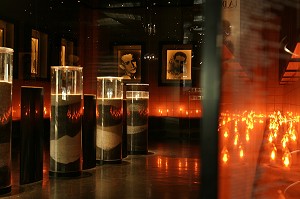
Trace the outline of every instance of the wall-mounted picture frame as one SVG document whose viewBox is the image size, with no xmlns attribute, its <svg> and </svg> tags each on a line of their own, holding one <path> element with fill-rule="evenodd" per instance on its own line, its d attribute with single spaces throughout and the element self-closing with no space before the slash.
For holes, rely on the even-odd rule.
<svg viewBox="0 0 300 199">
<path fill-rule="evenodd" d="M 161 81 L 162 85 L 190 85 L 192 82 L 192 58 L 193 54 L 192 49 L 192 45 L 188 44 L 172 44 L 168 45 L 162 45 L 161 54 Z"/>
<path fill-rule="evenodd" d="M 34 37 L 32 37 L 31 40 L 31 77 L 39 77 L 39 39 Z"/>
<path fill-rule="evenodd" d="M 60 53 L 61 61 L 60 59 L 61 66 L 66 66 L 66 45 L 61 45 L 61 55 Z"/>
<path fill-rule="evenodd" d="M 0 28 L 0 47 L 4 47 L 4 28 Z"/>
<path fill-rule="evenodd" d="M 142 45 L 118 45 L 114 46 L 114 55 L 118 69 L 118 77 L 123 77 L 123 81 L 126 82 L 141 82 L 141 78 L 142 64 L 141 65 L 142 59 L 141 61 L 142 53 Z"/>
</svg>

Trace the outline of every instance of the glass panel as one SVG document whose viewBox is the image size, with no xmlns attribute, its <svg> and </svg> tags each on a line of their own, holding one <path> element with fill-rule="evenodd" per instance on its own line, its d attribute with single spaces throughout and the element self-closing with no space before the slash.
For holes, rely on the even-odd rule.
<svg viewBox="0 0 300 199">
<path fill-rule="evenodd" d="M 171 197 L 188 198 L 200 198 L 200 148 L 199 144 L 203 112 L 202 100 L 201 72 L 204 61 L 202 56 L 205 32 L 204 0 L 178 0 L 174 1 L 160 0 L 113 0 L 45 0 L 41 1 L 31 0 L 2 0 L 0 4 L 0 45 L 14 49 L 14 69 L 12 94 L 13 98 L 12 102 L 13 138 L 12 144 L 13 164 L 19 161 L 18 134 L 18 124 L 21 120 L 20 86 L 44 87 L 45 148 L 43 186 L 36 189 L 42 189 L 42 195 L 49 198 L 60 197 L 60 193 L 66 193 L 66 197 L 85 196 L 109 198 L 167 198 Z M 96 123 L 102 139 L 96 134 L 97 159 L 106 163 L 121 162 L 118 167 L 106 165 L 96 168 L 95 175 L 82 171 L 81 146 L 80 123 L 82 109 L 82 97 L 88 94 L 97 96 L 97 117 L 103 117 Z M 105 98 L 98 96 L 97 77 L 122 77 L 122 83 L 118 84 L 118 95 L 110 90 Z M 17 184 L 18 171 L 12 170 L 12 195 L 21 195 L 21 197 L 38 198 L 41 193 L 22 191 Z M 107 176 L 97 172 L 110 174 L 102 169 L 122 169 L 111 174 L 115 175 L 114 182 L 123 184 L 118 191 L 105 185 Z M 49 177 L 78 176 L 74 185 L 65 187 L 57 181 L 48 179 Z M 126 93 L 123 89 L 134 84 L 147 85 L 147 91 L 139 92 L 127 90 L 129 99 L 123 98 Z M 72 95 L 80 95 L 71 111 L 62 110 L 59 105 L 69 105 Z M 140 155 L 132 158 L 122 151 L 127 140 L 130 153 Z M 107 106 L 108 101 L 117 101 L 108 99 L 116 95 L 118 96 L 118 106 Z M 128 120 L 124 120 L 122 104 L 126 102 L 126 115 L 131 114 Z M 123 124 L 132 135 L 129 139 L 122 129 Z M 90 182 L 91 187 L 85 190 L 86 180 Z M 132 171 L 142 175 L 136 180 Z M 107 119 L 113 120 L 108 125 L 104 124 Z M 218 143 L 210 143 L 216 149 Z M 137 94 L 143 96 L 137 101 Z M 72 187 L 72 194 L 67 188 Z M 212 35 L 215 41 L 217 35 Z M 104 108 L 107 114 L 103 116 Z M 130 119 L 132 125 L 127 125 Z"/>
<path fill-rule="evenodd" d="M 223 32 L 221 96 L 219 126 L 219 198 L 297 198 L 299 194 L 299 139 L 299 72 L 299 57 L 297 45 L 299 41 L 299 2 L 295 1 L 252 1 L 239 0 L 235 1 L 222 1 L 223 8 L 222 23 Z"/>
</svg>

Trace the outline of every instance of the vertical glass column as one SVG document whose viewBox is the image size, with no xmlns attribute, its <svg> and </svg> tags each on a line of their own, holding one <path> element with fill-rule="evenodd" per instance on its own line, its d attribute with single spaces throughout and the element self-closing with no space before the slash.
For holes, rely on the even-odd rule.
<svg viewBox="0 0 300 199">
<path fill-rule="evenodd" d="M 148 121 L 149 107 L 148 109 L 149 103 L 149 84 L 126 84 L 126 90 L 127 124 L 127 144 L 128 154 L 148 154 Z"/>
<path fill-rule="evenodd" d="M 13 49 L 2 47 L 0 47 L 0 102 L 1 100 L 0 107 L 0 194 L 3 194 L 11 192 L 11 143 L 12 121 L 12 90 L 13 68 Z"/>
<path fill-rule="evenodd" d="M 97 164 L 110 163 L 120 163 L 122 160 L 122 139 L 123 117 L 123 99 L 122 95 L 123 89 L 122 77 L 97 77 L 97 109 L 96 113 L 97 117 L 97 123 L 96 146 L 96 158 Z"/>
<path fill-rule="evenodd" d="M 51 109 L 50 132 L 50 161 L 49 174 L 50 176 L 65 177 L 81 176 L 82 167 L 81 162 L 81 156 L 82 118 L 82 102 L 83 98 L 82 81 L 83 81 L 82 74 L 82 67 L 72 66 L 51 66 Z"/>
</svg>

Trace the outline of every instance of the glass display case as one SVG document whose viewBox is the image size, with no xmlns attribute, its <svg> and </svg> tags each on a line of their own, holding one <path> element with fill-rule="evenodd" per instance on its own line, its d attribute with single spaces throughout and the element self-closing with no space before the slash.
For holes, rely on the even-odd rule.
<svg viewBox="0 0 300 199">
<path fill-rule="evenodd" d="M 208 1 L 200 0 L 140 0 L 134 1 L 84 0 L 76 1 L 54 0 L 34 1 L 2 0 L 0 4 L 0 45 L 14 50 L 13 63 L 12 90 L 3 96 L 1 108 L 7 105 L 6 101 L 11 93 L 12 99 L 12 165 L 18 161 L 20 132 L 21 108 L 20 91 L 22 86 L 44 87 L 44 121 L 46 125 L 44 137 L 46 141 L 44 171 L 55 170 L 80 172 L 76 179 L 71 178 L 77 189 L 69 189 L 66 182 L 48 180 L 49 176 L 44 174 L 43 186 L 36 188 L 46 196 L 65 197 L 59 188 L 65 189 L 69 197 L 86 195 L 92 192 L 91 197 L 132 198 L 176 197 L 185 198 L 291 198 L 300 194 L 299 181 L 299 99 L 300 11 L 299 3 L 294 0 L 279 1 L 213 0 Z M 128 129 L 124 119 L 124 101 L 118 96 L 118 106 L 107 105 L 103 97 L 97 96 L 98 117 L 103 108 L 108 113 L 97 123 L 103 137 L 96 142 L 103 148 L 111 134 L 104 123 L 117 130 L 112 145 L 106 148 L 115 150 L 119 164 L 97 165 L 91 171 L 81 172 L 82 160 L 81 138 L 77 133 L 81 131 L 79 112 L 81 101 L 76 100 L 76 107 L 71 109 L 72 121 L 61 126 L 76 126 L 76 130 L 49 138 L 61 125 L 49 125 L 59 108 L 52 107 L 51 67 L 61 65 L 81 67 L 83 73 L 77 76 L 82 84 L 80 95 L 89 94 L 98 95 L 97 77 L 124 77 L 122 84 L 147 84 L 149 93 L 148 106 L 148 153 L 135 156 L 126 153 Z M 63 161 L 63 167 L 50 161 L 53 141 L 66 138 L 73 144 L 71 149 L 66 151 L 74 157 Z M 5 162 L 0 162 L 0 169 L 8 160 L 8 148 L 7 137 L 2 136 L 4 130 L 0 130 L 0 145 L 4 144 L 7 148 L 0 152 L 6 155 Z M 11 194 L 30 197 L 31 192 L 13 185 Z M 67 106 L 70 92 L 66 89 L 61 96 L 62 103 Z M 15 185 L 19 183 L 14 177 L 18 171 L 12 170 L 12 180 L 4 179 Z M 5 121 L 7 117 L 5 108 L 0 109 L 4 114 L 0 119 Z M 117 117 L 117 122 L 113 124 L 104 120 Z M 58 144 L 55 150 L 65 146 Z M 103 155 L 101 147 L 97 154 Z M 123 89 L 121 95 L 127 95 Z M 121 190 L 115 191 L 116 185 Z M 59 118 L 58 123 L 65 121 Z"/>
</svg>

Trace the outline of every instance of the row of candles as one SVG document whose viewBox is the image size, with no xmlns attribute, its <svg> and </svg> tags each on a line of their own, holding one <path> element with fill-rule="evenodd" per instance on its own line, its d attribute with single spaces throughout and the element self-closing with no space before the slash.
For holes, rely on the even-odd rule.
<svg viewBox="0 0 300 199">
<path fill-rule="evenodd" d="M 199 107 L 199 109 L 185 109 L 181 107 L 177 108 L 179 109 L 174 109 L 158 108 L 152 109 L 150 108 L 149 116 L 156 116 L 177 117 L 201 117 L 202 113 L 202 111 Z M 12 115 L 13 113 L 13 118 L 19 118 L 20 116 L 20 110 L 18 111 L 17 109 L 13 109 Z M 49 117 L 50 115 L 50 111 L 46 108 L 48 107 L 44 106 L 44 117 Z M 20 103 L 19 106 L 18 108 L 20 108 Z"/>
<path fill-rule="evenodd" d="M 284 114 L 279 111 L 268 115 L 258 114 L 254 112 L 245 112 L 241 114 L 235 114 L 223 113 L 220 115 L 219 130 L 221 141 L 221 148 L 220 161 L 225 165 L 230 163 L 230 161 L 243 160 L 253 151 L 249 152 L 247 150 L 251 144 L 256 144 L 258 133 L 262 130 L 263 137 L 262 144 L 258 160 L 271 165 L 282 166 L 289 169 L 292 165 L 292 160 L 297 158 L 291 156 L 300 151 L 297 149 L 298 145 L 298 132 L 300 116 L 294 115 L 291 111 Z"/>
<path fill-rule="evenodd" d="M 177 109 L 167 109 L 159 108 L 152 112 L 156 112 L 156 115 L 155 113 L 152 115 L 159 116 L 166 116 L 185 117 L 201 117 L 202 112 L 201 109 L 185 109 L 181 107 Z M 151 114 L 151 108 L 150 110 L 150 116 Z"/>
</svg>

